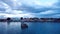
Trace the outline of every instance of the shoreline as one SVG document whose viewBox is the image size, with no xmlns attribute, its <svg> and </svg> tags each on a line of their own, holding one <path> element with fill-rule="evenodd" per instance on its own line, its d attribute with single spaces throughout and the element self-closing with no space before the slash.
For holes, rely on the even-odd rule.
<svg viewBox="0 0 60 34">
<path fill-rule="evenodd" d="M 0 19 L 0 22 L 60 22 L 60 18 L 22 18 L 15 20 L 17 19 L 6 18 L 8 19 Z"/>
</svg>

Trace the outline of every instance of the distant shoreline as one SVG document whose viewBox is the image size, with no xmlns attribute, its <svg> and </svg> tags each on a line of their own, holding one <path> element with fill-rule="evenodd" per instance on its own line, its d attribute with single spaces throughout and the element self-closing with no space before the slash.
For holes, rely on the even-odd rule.
<svg viewBox="0 0 60 34">
<path fill-rule="evenodd" d="M 21 18 L 16 20 L 14 19 L 9 18 L 5 19 L 0 19 L 0 22 L 60 22 L 60 18 Z"/>
</svg>

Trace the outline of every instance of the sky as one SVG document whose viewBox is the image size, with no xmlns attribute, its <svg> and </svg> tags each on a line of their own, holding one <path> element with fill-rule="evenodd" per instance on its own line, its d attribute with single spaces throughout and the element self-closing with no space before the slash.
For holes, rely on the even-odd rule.
<svg viewBox="0 0 60 34">
<path fill-rule="evenodd" d="M 21 17 L 27 17 L 25 18 L 30 17 L 28 18 L 32 17 L 45 18 L 60 18 L 60 1 L 58 0 L 0 0 L 0 18 L 12 17 L 13 18 L 18 17 L 16 18 Z"/>
</svg>

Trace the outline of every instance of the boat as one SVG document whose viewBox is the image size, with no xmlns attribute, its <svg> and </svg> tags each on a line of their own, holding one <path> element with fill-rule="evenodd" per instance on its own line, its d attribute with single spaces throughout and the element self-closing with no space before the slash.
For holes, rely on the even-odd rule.
<svg viewBox="0 0 60 34">
<path fill-rule="evenodd" d="M 21 24 L 21 29 L 29 28 L 28 27 L 28 25 L 24 23 L 25 24 Z"/>
</svg>

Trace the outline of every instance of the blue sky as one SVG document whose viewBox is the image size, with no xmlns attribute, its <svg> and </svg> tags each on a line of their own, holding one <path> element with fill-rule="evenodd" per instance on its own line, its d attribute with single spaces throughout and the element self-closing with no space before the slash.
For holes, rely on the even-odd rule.
<svg viewBox="0 0 60 34">
<path fill-rule="evenodd" d="M 0 0 L 0 18 L 4 17 L 2 18 L 9 17 L 33 17 L 46 18 L 59 18 L 60 16 L 60 1 L 58 0 Z"/>
</svg>

